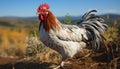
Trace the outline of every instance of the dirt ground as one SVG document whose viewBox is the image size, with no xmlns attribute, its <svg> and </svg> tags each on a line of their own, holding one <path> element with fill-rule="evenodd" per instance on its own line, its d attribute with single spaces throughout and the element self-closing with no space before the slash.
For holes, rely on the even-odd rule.
<svg viewBox="0 0 120 69">
<path fill-rule="evenodd" d="M 40 63 L 36 61 L 34 63 L 32 60 L 32 63 L 29 59 L 29 62 L 24 60 L 25 59 L 13 58 L 9 58 L 11 57 L 6 58 L 4 57 L 0 57 L 0 69 L 49 69 L 50 65 L 54 64 L 52 63 L 48 63 L 46 62 Z"/>
<path fill-rule="evenodd" d="M 100 54 L 102 53 L 98 54 L 96 55 L 98 56 L 94 55 L 87 55 L 84 57 L 75 56 L 74 58 L 65 60 L 64 66 L 61 68 L 58 69 L 120 69 L 120 57 L 117 57 L 111 60 L 105 55 L 107 54 Z M 31 61 L 30 62 L 31 58 L 26 61 L 26 59 L 22 59 L 22 60 L 18 58 L 2 58 L 1 56 L 0 61 L 0 69 L 52 69 L 52 65 L 54 67 L 58 65 L 54 63 L 44 62 L 37 62 L 37 59 Z"/>
</svg>

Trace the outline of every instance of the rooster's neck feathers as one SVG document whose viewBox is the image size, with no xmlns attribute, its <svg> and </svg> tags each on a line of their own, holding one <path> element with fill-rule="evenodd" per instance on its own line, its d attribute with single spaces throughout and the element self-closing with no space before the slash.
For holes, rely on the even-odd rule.
<svg viewBox="0 0 120 69">
<path fill-rule="evenodd" d="M 60 23 L 57 19 L 53 14 L 52 12 L 48 11 L 48 16 L 46 20 L 45 21 L 41 21 L 40 26 L 43 24 L 43 26 L 45 30 L 45 31 L 49 32 L 51 29 L 55 30 L 59 30 L 60 28 Z"/>
</svg>

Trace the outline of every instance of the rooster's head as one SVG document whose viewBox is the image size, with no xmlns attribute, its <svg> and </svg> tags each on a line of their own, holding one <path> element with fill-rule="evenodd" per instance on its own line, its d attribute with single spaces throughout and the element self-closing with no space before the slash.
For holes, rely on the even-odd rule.
<svg viewBox="0 0 120 69">
<path fill-rule="evenodd" d="M 39 19 L 42 21 L 46 20 L 48 16 L 48 9 L 51 7 L 47 4 L 43 4 L 39 6 L 37 12 L 38 16 L 39 14 Z"/>
</svg>

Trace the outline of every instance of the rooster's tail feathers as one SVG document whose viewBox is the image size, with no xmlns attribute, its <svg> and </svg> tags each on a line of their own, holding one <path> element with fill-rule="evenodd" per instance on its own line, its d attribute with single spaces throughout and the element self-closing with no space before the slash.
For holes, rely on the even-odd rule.
<svg viewBox="0 0 120 69">
<path fill-rule="evenodd" d="M 80 22 L 79 27 L 85 28 L 86 30 L 86 34 L 88 38 L 88 40 L 92 40 L 92 48 L 95 49 L 100 49 L 98 48 L 102 45 L 99 44 L 104 43 L 105 38 L 103 36 L 101 33 L 102 31 L 104 34 L 105 30 L 106 32 L 107 26 L 105 23 L 104 19 L 103 18 L 92 13 L 93 12 L 98 12 L 95 10 L 91 10 L 93 11 L 90 11 L 86 13 L 82 16 L 82 20 Z"/>
</svg>

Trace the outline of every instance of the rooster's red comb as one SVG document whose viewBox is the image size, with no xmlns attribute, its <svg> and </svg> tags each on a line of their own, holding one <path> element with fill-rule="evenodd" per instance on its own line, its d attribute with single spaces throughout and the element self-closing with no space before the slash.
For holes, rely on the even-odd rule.
<svg viewBox="0 0 120 69">
<path fill-rule="evenodd" d="M 49 4 L 45 4 L 47 3 L 43 4 L 38 7 L 38 11 L 44 9 L 49 9 L 50 8 Z"/>
</svg>

